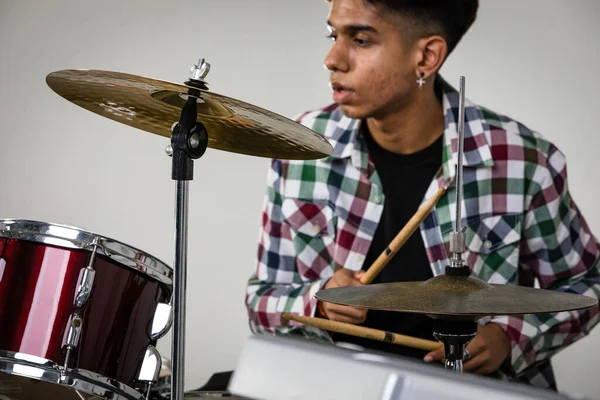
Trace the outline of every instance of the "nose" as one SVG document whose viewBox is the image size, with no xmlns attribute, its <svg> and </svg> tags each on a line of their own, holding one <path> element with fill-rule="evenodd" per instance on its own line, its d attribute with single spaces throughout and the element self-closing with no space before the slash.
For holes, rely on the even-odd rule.
<svg viewBox="0 0 600 400">
<path fill-rule="evenodd" d="M 347 53 L 344 48 L 339 41 L 335 41 L 330 50 L 326 56 L 324 60 L 324 67 L 331 71 L 347 72 L 349 68 Z"/>
</svg>

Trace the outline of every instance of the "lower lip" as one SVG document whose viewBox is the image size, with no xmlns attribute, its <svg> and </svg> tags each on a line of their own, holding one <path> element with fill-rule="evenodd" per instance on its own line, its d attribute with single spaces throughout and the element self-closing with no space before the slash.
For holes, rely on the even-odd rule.
<svg viewBox="0 0 600 400">
<path fill-rule="evenodd" d="M 336 103 L 342 103 L 348 100 L 349 96 L 353 93 L 351 91 L 345 90 L 343 91 L 333 91 L 333 98 Z"/>
</svg>

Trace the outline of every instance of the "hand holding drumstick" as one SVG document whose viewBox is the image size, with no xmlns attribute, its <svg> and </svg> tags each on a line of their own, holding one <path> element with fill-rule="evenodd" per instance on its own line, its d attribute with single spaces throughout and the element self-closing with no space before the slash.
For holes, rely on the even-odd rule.
<svg viewBox="0 0 600 400">
<path fill-rule="evenodd" d="M 443 186 L 429 199 L 425 203 L 399 232 L 386 249 L 369 268 L 366 272 L 362 271 L 353 271 L 342 268 L 335 272 L 331 279 L 325 284 L 325 289 L 340 287 L 357 286 L 363 284 L 369 284 L 382 270 L 416 230 L 431 211 L 446 190 Z M 327 317 L 332 320 L 342 322 L 356 324 L 364 322 L 366 318 L 367 310 L 359 308 L 339 305 L 331 303 L 322 303 L 323 309 Z"/>
<path fill-rule="evenodd" d="M 322 306 L 327 317 L 330 321 L 314 318 L 294 316 L 290 314 L 284 314 L 284 319 L 291 320 L 333 331 L 379 340 L 390 341 L 388 337 L 400 338 L 398 343 L 396 339 L 391 342 L 427 350 L 435 350 L 441 345 L 435 342 L 356 326 L 351 324 L 360 324 L 366 320 L 367 309 L 340 305 L 324 302 Z M 441 197 L 445 194 L 446 188 L 441 187 L 413 216 L 392 241 L 386 249 L 366 271 L 352 271 L 343 268 L 335 272 L 331 279 L 326 284 L 325 289 L 337 287 L 357 286 L 371 283 L 391 259 L 406 242 L 429 214 Z"/>
<path fill-rule="evenodd" d="M 358 324 L 362 323 L 366 320 L 367 310 L 360 308 L 350 306 L 346 306 L 327 302 L 322 303 L 323 310 L 327 318 L 334 321 L 351 324 Z M 340 287 L 358 286 L 362 284 L 360 280 L 366 272 L 364 271 L 354 271 L 340 267 L 334 274 L 325 285 L 325 289 Z"/>
</svg>

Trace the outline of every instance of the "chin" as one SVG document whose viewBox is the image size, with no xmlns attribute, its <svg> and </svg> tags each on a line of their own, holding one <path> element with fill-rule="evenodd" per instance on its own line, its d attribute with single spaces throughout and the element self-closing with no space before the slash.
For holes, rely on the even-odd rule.
<svg viewBox="0 0 600 400">
<path fill-rule="evenodd" d="M 368 113 L 356 106 L 340 104 L 340 108 L 342 112 L 346 117 L 354 119 L 363 119 L 369 117 Z"/>
</svg>

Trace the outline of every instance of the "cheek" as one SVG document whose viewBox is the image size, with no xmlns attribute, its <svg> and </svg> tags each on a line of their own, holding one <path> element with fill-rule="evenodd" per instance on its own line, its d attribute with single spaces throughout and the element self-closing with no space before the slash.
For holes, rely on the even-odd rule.
<svg viewBox="0 0 600 400">
<path fill-rule="evenodd" d="M 390 74 L 386 75 L 380 74 L 379 77 L 381 83 L 379 88 L 381 95 L 390 95 L 399 91 L 402 86 L 402 82 L 401 77 L 399 73 L 395 73 L 390 75 Z"/>
<path fill-rule="evenodd" d="M 400 97 L 407 91 L 407 77 L 403 75 L 400 71 L 396 71 L 389 73 L 376 69 L 372 69 L 368 74 L 369 79 L 365 81 L 369 95 L 376 103 L 389 101 L 400 96 Z"/>
</svg>

